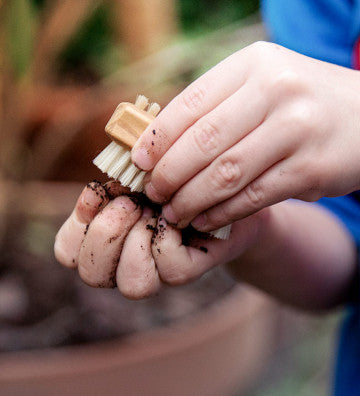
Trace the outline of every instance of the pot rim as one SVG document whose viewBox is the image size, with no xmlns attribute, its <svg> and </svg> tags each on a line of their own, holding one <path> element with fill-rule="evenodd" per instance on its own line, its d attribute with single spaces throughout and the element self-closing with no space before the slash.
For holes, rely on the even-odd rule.
<svg viewBox="0 0 360 396">
<path fill-rule="evenodd" d="M 245 324 L 250 317 L 259 311 L 269 312 L 269 300 L 263 295 L 249 287 L 242 285 L 237 285 L 216 303 L 188 318 L 165 327 L 156 328 L 141 332 L 119 339 L 108 340 L 95 343 L 36 350 L 0 353 L 0 381 L 18 381 L 24 379 L 48 378 L 60 374 L 65 376 L 84 373 L 95 372 L 116 366 L 118 368 L 134 365 L 138 363 L 171 355 L 182 350 L 190 349 L 195 346 L 213 342 Z"/>
</svg>

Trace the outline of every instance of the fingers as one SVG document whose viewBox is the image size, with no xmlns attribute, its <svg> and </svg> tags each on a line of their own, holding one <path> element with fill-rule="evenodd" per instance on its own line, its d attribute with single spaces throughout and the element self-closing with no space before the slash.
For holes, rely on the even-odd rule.
<svg viewBox="0 0 360 396">
<path fill-rule="evenodd" d="M 184 132 L 157 163 L 151 174 L 150 182 L 146 186 L 146 195 L 154 201 L 167 201 L 173 193 L 192 177 L 211 163 L 216 158 L 242 139 L 259 125 L 266 116 L 267 104 L 261 91 L 254 82 L 249 81 L 240 89 L 199 120 Z M 235 117 L 240 111 L 243 117 Z"/>
<path fill-rule="evenodd" d="M 80 195 L 76 204 L 73 212 L 60 229 L 56 236 L 54 250 L 56 259 L 62 264 L 68 267 L 76 267 L 81 245 L 87 230 L 89 224 L 95 216 L 109 201 L 106 192 L 99 182 L 92 182 L 86 186 Z"/>
<path fill-rule="evenodd" d="M 92 183 L 86 187 L 80 196 L 73 213 L 58 234 L 55 248 L 57 257 L 65 264 L 72 266 L 78 265 L 79 274 L 86 284 L 96 287 L 113 287 L 117 284 L 120 291 L 126 298 L 137 299 L 144 298 L 157 292 L 163 282 L 175 285 L 190 281 L 200 276 L 216 264 L 224 261 L 231 250 L 227 245 L 230 241 L 218 241 L 206 235 L 204 239 L 196 232 L 184 234 L 167 224 L 163 217 L 158 220 L 150 208 L 145 208 L 141 217 L 141 210 L 129 196 L 121 196 L 109 201 L 104 189 L 99 183 Z M 111 186 L 113 193 L 117 194 L 117 185 Z"/>
<path fill-rule="evenodd" d="M 253 216 L 244 219 L 233 224 L 233 232 L 228 240 L 219 240 L 197 232 L 190 228 L 181 231 L 166 223 L 165 219 L 160 216 L 157 226 L 158 231 L 153 239 L 152 251 L 157 267 L 162 282 L 172 285 L 180 285 L 191 281 L 199 277 L 216 265 L 222 265 L 238 257 L 246 251 L 258 238 L 259 233 L 263 232 L 264 226 L 264 220 L 267 216 L 266 211 L 262 211 Z"/>
<path fill-rule="evenodd" d="M 213 109 L 242 86 L 246 79 L 247 62 L 246 51 L 240 51 L 230 56 L 210 70 L 189 86 L 169 103 L 160 113 L 145 131 L 138 140 L 132 151 L 132 161 L 140 168 L 147 171 L 152 169 L 157 162 L 185 130 L 204 115 Z"/>
<path fill-rule="evenodd" d="M 161 283 L 154 259 L 152 255 L 151 245 L 153 236 L 157 221 L 157 216 L 154 215 L 153 211 L 145 207 L 142 216 L 133 227 L 130 231 L 125 241 L 116 274 L 116 279 L 117 285 L 121 293 L 126 297 L 130 299 L 141 299 L 156 293 L 160 289 Z"/>
<path fill-rule="evenodd" d="M 202 240 L 196 237 L 191 238 L 191 246 L 185 246 L 182 242 L 182 232 L 166 223 L 165 219 L 160 216 L 157 226 L 158 231 L 154 238 L 152 246 L 152 253 L 157 265 L 160 278 L 165 283 L 176 285 L 184 284 L 197 278 L 210 269 L 215 265 L 219 263 L 218 258 L 218 247 L 228 243 L 226 242 L 212 239 Z"/>
<path fill-rule="evenodd" d="M 281 129 L 276 128 L 277 120 L 269 119 L 266 124 L 262 124 L 255 130 L 213 161 L 210 165 L 196 175 L 183 186 L 163 209 L 163 214 L 167 220 L 181 228 L 186 227 L 195 216 L 221 202 L 229 199 L 240 192 L 243 188 L 262 174 L 280 160 L 289 155 L 295 145 L 295 141 L 291 139 L 281 139 Z M 266 139 L 271 134 L 272 140 L 277 142 L 270 149 Z M 191 201 L 185 197 L 192 197 Z"/>
<path fill-rule="evenodd" d="M 116 287 L 116 270 L 124 241 L 129 231 L 141 216 L 141 210 L 128 196 L 120 196 L 109 202 L 107 206 L 95 217 L 88 228 L 86 235 L 81 245 L 78 260 L 78 265 L 79 273 L 84 282 L 91 286 L 98 287 Z"/>
<path fill-rule="evenodd" d="M 237 220 L 242 219 L 266 207 L 285 200 L 294 197 L 302 191 L 303 179 L 300 174 L 298 178 L 293 171 L 285 171 L 285 169 L 291 169 L 291 165 L 286 164 L 288 161 L 284 160 L 275 165 L 249 184 L 237 194 L 229 199 L 213 207 L 196 217 L 191 223 L 196 229 L 205 232 L 220 228 L 225 225 L 230 224 Z"/>
</svg>

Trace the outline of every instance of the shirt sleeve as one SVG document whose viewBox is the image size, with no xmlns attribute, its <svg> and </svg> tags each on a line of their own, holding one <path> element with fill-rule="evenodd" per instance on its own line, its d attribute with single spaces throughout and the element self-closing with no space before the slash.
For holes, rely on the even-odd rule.
<svg viewBox="0 0 360 396">
<path fill-rule="evenodd" d="M 350 303 L 360 303 L 360 228 L 360 190 L 351 194 L 345 196 L 333 198 L 322 198 L 316 203 L 326 208 L 336 216 L 344 226 L 352 237 L 357 248 L 357 263 L 358 261 L 357 270 L 353 282 L 353 286 L 350 295 Z"/>
<path fill-rule="evenodd" d="M 324 198 L 320 199 L 317 203 L 325 207 L 333 213 L 342 222 L 353 238 L 358 248 L 360 245 L 360 190 L 351 194 L 345 196 L 333 198 Z"/>
</svg>

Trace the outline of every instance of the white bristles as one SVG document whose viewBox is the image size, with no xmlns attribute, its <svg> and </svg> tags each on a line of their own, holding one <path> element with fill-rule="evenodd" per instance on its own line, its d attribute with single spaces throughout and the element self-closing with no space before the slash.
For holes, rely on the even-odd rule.
<svg viewBox="0 0 360 396">
<path fill-rule="evenodd" d="M 218 239 L 226 240 L 229 238 L 231 230 L 231 224 L 210 232 L 209 232 L 211 235 Z"/>
<path fill-rule="evenodd" d="M 114 142 L 112 142 L 92 161 L 102 172 L 107 173 L 109 177 L 117 179 L 125 186 L 129 186 L 131 191 L 136 192 L 142 192 L 144 188 L 143 180 L 146 172 L 138 169 L 135 165 L 131 163 L 131 152 Z"/>
<path fill-rule="evenodd" d="M 119 178 L 120 183 L 125 186 L 129 186 L 133 179 L 137 176 L 140 171 L 134 164 L 130 164 L 122 174 Z"/>
<path fill-rule="evenodd" d="M 149 102 L 148 98 L 143 95 L 138 95 L 135 102 L 135 106 L 142 110 L 146 110 L 144 109 L 148 106 Z"/>
<path fill-rule="evenodd" d="M 123 148 L 114 142 L 111 142 L 93 161 L 94 164 L 103 172 L 107 172 L 112 163 L 118 159 L 124 152 Z"/>
<path fill-rule="evenodd" d="M 111 177 L 115 179 L 118 179 L 123 172 L 124 172 L 131 162 L 131 152 L 123 148 L 122 151 L 122 155 L 118 157 L 117 158 L 111 165 L 107 170 L 106 173 Z"/>
<path fill-rule="evenodd" d="M 161 109 L 159 104 L 157 103 L 151 103 L 147 111 L 147 112 L 155 117 L 158 116 L 156 115 L 160 112 L 160 108 Z"/>
<path fill-rule="evenodd" d="M 131 191 L 134 192 L 142 192 L 144 189 L 144 185 L 143 181 L 146 173 L 145 171 L 140 171 L 130 184 L 129 186 Z"/>
</svg>

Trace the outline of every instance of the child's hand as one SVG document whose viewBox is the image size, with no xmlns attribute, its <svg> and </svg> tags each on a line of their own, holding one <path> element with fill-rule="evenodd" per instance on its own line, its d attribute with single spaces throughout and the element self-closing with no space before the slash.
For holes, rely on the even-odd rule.
<svg viewBox="0 0 360 396">
<path fill-rule="evenodd" d="M 124 296 L 135 300 L 157 293 L 163 283 L 174 285 L 186 283 L 197 278 L 214 266 L 238 260 L 232 269 L 236 277 L 262 289 L 288 303 L 304 307 L 328 307 L 345 300 L 356 269 L 356 256 L 353 242 L 340 223 L 325 211 L 316 206 L 289 201 L 272 206 L 233 224 L 229 240 L 218 240 L 194 231 L 180 230 L 168 224 L 148 207 L 142 208 L 128 196 L 129 190 L 115 182 L 105 185 L 106 190 L 98 183 L 90 183 L 81 194 L 73 212 L 58 233 L 55 245 L 56 258 L 65 266 L 77 268 L 82 279 L 93 287 L 117 287 Z"/>
<path fill-rule="evenodd" d="M 129 191 L 120 187 L 118 183 L 113 183 L 106 190 L 98 183 L 90 183 L 81 194 L 71 215 L 57 234 L 55 245 L 55 257 L 65 266 L 77 268 L 82 279 L 88 284 L 95 287 L 118 287 L 121 293 L 129 298 L 138 299 L 154 294 L 160 289 L 162 283 L 177 285 L 186 283 L 200 276 L 215 265 L 225 263 L 239 255 L 255 238 L 258 232 L 257 221 L 252 217 L 234 225 L 231 238 L 227 241 L 216 240 L 210 237 L 201 238 L 200 233 L 187 234 L 187 247 L 183 243 L 181 231 L 167 224 L 163 218 L 156 215 L 150 208 L 146 207 L 143 210 L 126 195 L 121 195 Z M 109 191 L 112 199 L 109 201 Z"/>
<path fill-rule="evenodd" d="M 55 242 L 55 255 L 58 261 L 64 265 L 70 267 L 78 268 L 80 275 L 85 282 L 92 286 L 101 287 L 113 287 L 115 283 L 115 272 L 122 246 L 129 231 L 141 216 L 141 210 L 128 196 L 119 196 L 110 201 L 107 193 L 102 185 L 96 181 L 87 185 L 79 197 L 73 212 L 58 232 Z"/>
<path fill-rule="evenodd" d="M 192 222 L 195 228 L 202 231 L 212 230 L 254 213 L 260 209 L 291 197 L 312 201 L 324 196 L 342 195 L 360 188 L 360 163 L 359 159 L 360 135 L 360 76 L 357 72 L 315 60 L 270 43 L 256 43 L 232 55 L 198 79 L 174 99 L 158 116 L 138 141 L 133 150 L 132 157 L 135 163 L 144 170 L 151 170 L 145 192 L 152 201 L 163 203 L 171 200 L 164 208 L 163 213 L 167 220 L 181 228 Z"/>
</svg>

